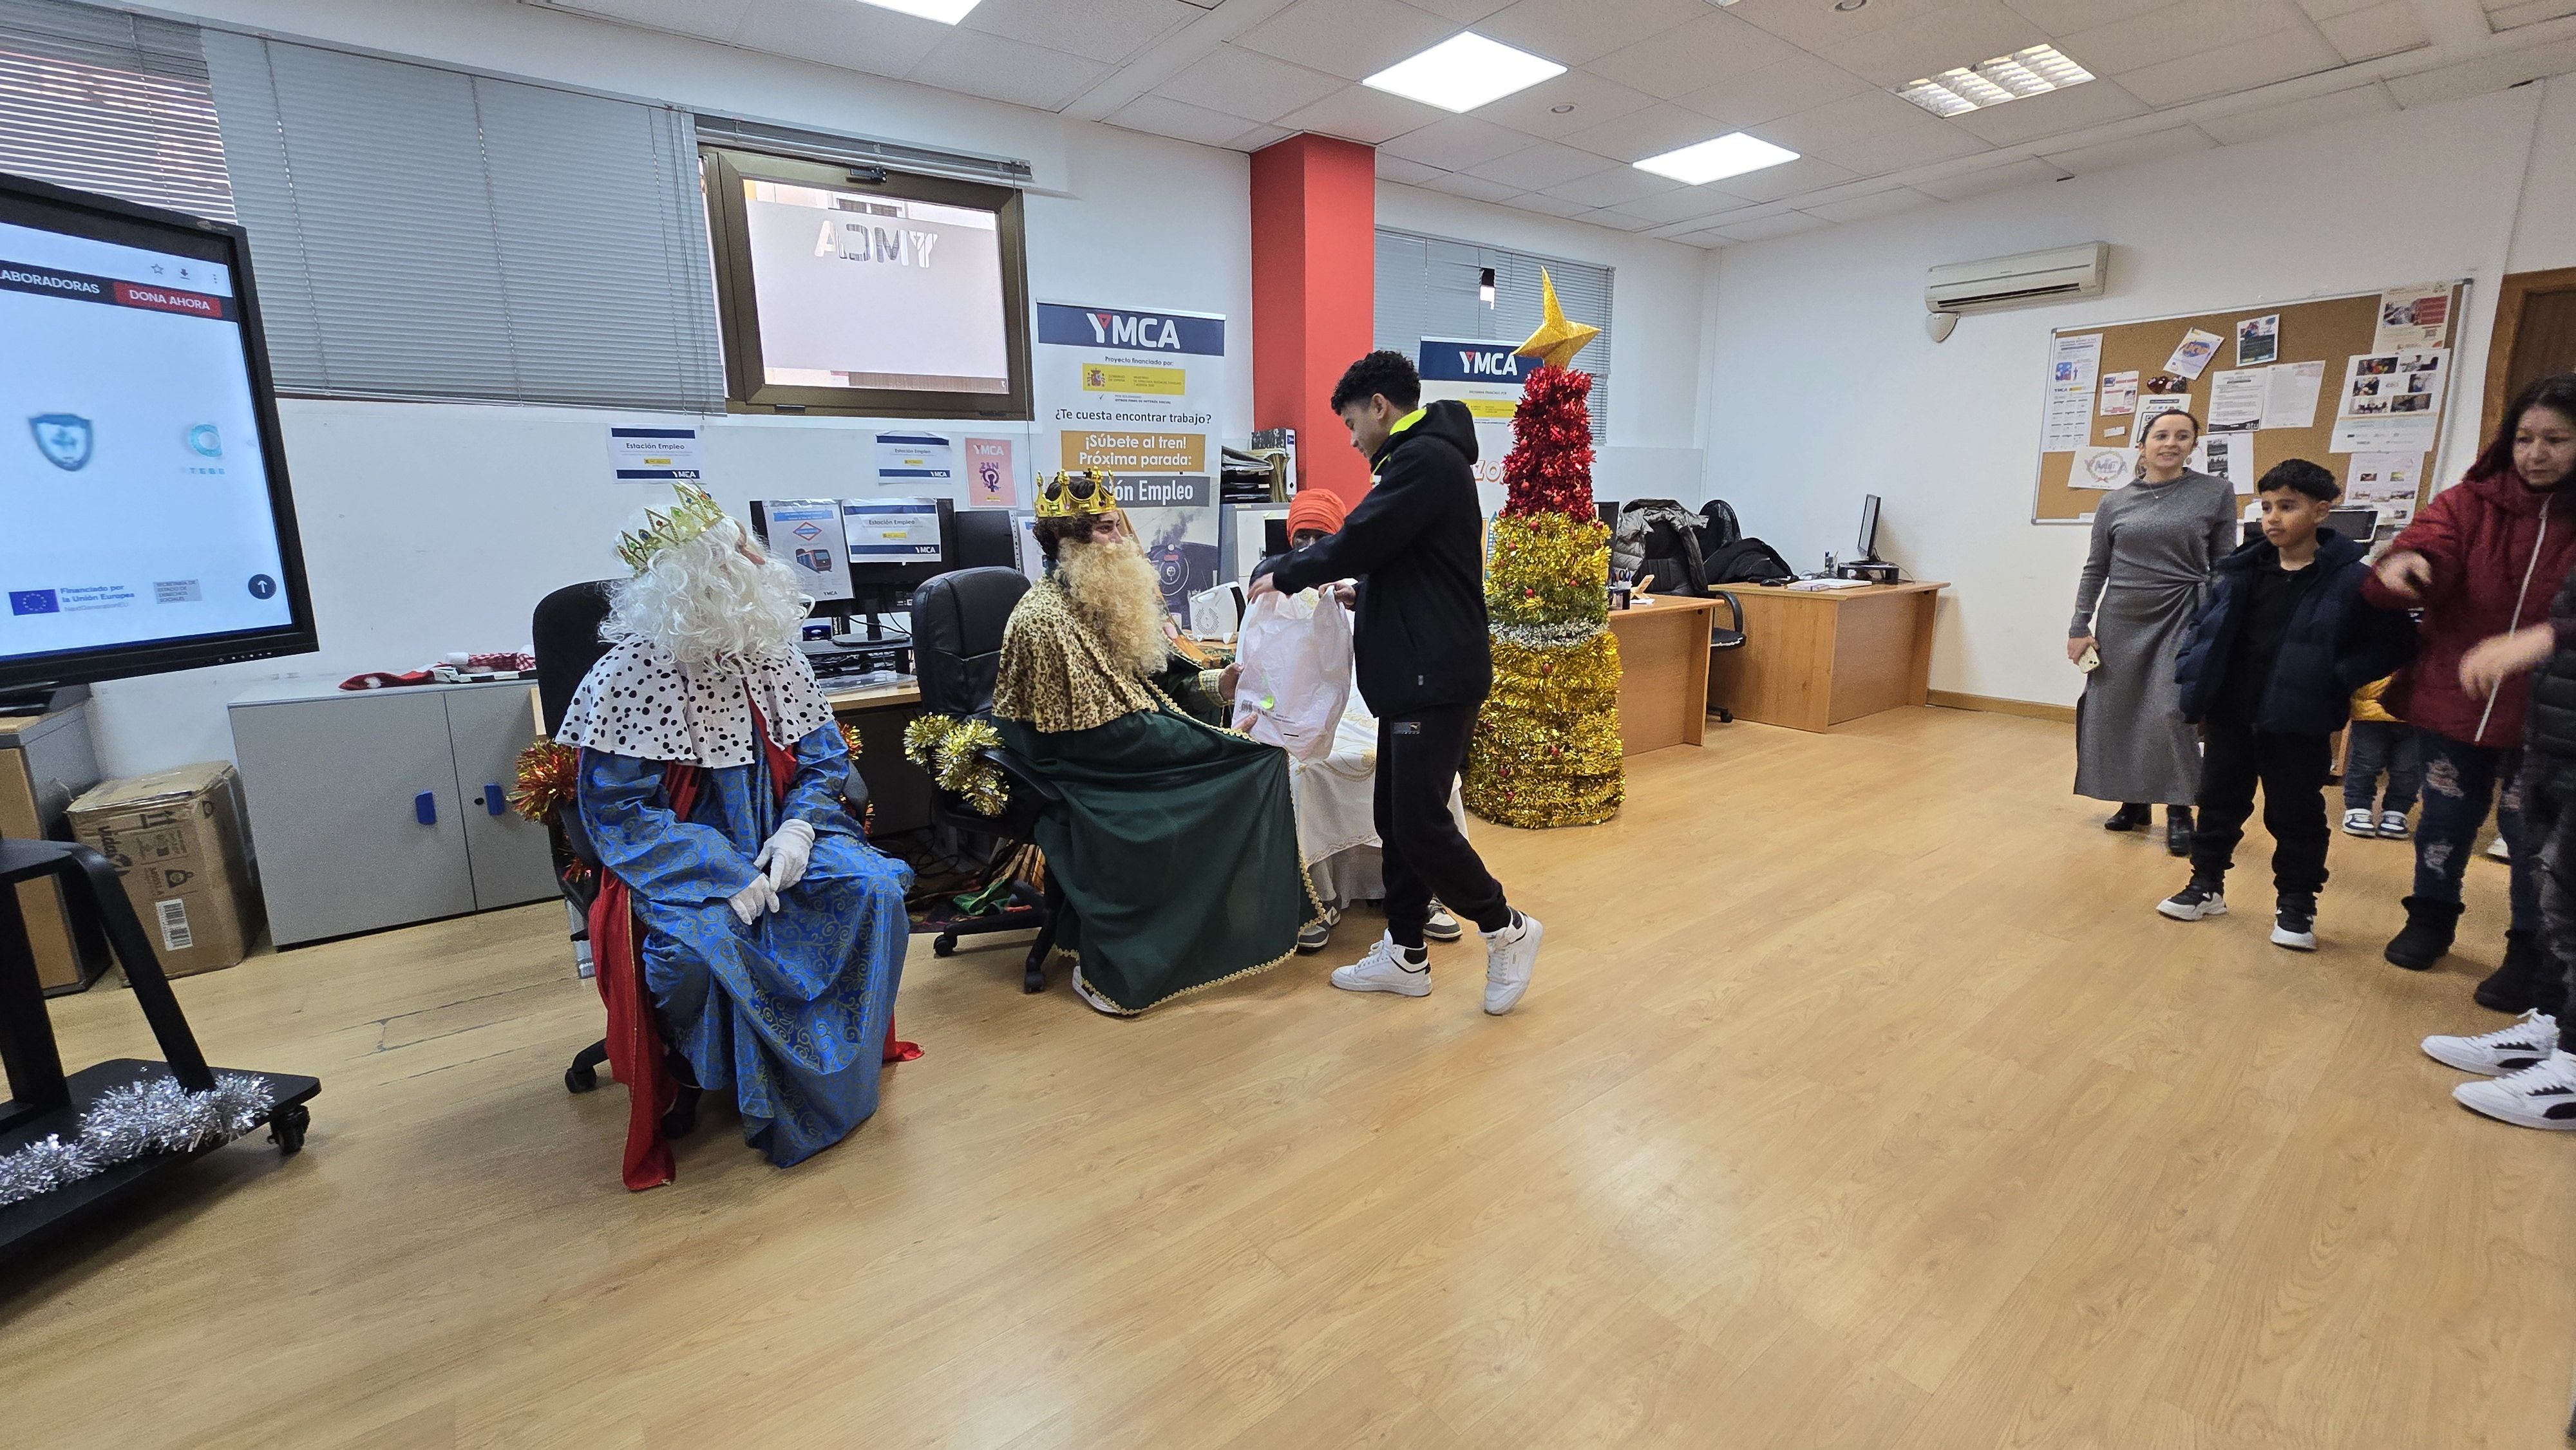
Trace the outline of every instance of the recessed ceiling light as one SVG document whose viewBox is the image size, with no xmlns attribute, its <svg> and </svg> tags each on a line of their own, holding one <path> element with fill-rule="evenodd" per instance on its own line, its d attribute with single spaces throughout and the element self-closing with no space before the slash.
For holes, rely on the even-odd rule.
<svg viewBox="0 0 2576 1450">
<path fill-rule="evenodd" d="M 1691 185 L 1697 185 L 1766 168 L 1797 159 L 1799 154 L 1739 131 L 1635 162 L 1635 167 Z"/>
<path fill-rule="evenodd" d="M 1902 98 L 1938 116 L 1947 117 L 2088 82 L 2095 76 L 2050 45 L 2038 45 L 1968 67 L 1956 68 L 1930 78 L 1916 80 L 1895 91 Z"/>
<path fill-rule="evenodd" d="M 860 3 L 946 24 L 954 25 L 975 8 L 981 0 L 859 0 Z"/>
<path fill-rule="evenodd" d="M 1364 79 L 1364 85 L 1461 114 L 1565 72 L 1566 67 L 1467 31 Z"/>
</svg>

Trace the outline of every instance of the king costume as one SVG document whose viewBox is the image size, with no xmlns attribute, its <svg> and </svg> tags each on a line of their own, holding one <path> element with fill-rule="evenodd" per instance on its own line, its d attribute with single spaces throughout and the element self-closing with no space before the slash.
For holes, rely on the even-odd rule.
<svg viewBox="0 0 2576 1450">
<path fill-rule="evenodd" d="M 1095 1009 L 1131 1016 L 1188 992 L 1275 965 L 1292 954 L 1299 928 L 1318 913 L 1300 860 L 1286 753 L 1208 722 L 1223 711 L 1206 675 L 1173 656 L 1151 677 L 1104 633 L 1095 612 L 1077 598 L 1061 561 L 1051 560 L 1047 574 L 1018 602 L 1006 626 L 994 695 L 994 723 L 1004 742 L 1064 795 L 1064 808 L 1042 815 L 1035 832 L 1051 873 L 1074 910 L 1078 943 L 1074 987 Z M 1040 515 L 1059 520 L 1116 511 L 1102 489 L 1100 507 L 1070 512 L 1061 477 L 1040 492 Z M 1060 543 L 1059 550 L 1136 548 L 1131 536 L 1117 545 Z M 1145 590 L 1161 618 L 1147 570 Z"/>
<path fill-rule="evenodd" d="M 784 1167 L 836 1143 L 877 1110 L 881 1062 L 897 1059 L 892 1012 L 909 932 L 904 899 L 911 871 L 871 847 L 839 798 L 850 764 L 846 744 L 804 658 L 781 638 L 768 648 L 687 661 L 654 638 L 625 637 L 584 677 L 556 739 L 580 749 L 577 810 L 608 876 L 593 912 L 594 956 L 609 1009 L 611 1065 L 634 1096 L 624 1176 L 634 1190 L 669 1181 L 674 1169 L 658 1123 L 673 1098 L 655 1019 L 701 1089 L 733 1092 L 747 1142 Z M 747 547 L 739 525 L 685 490 L 682 507 L 647 536 L 637 583 L 688 547 L 706 557 Z"/>
</svg>

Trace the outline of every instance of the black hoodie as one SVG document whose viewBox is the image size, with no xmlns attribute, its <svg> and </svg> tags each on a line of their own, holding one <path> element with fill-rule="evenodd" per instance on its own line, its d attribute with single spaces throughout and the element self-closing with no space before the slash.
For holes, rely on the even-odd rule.
<svg viewBox="0 0 2576 1450">
<path fill-rule="evenodd" d="M 1473 419 L 1462 402 L 1441 399 L 1402 422 L 1374 457 L 1372 488 L 1336 533 L 1255 568 L 1288 593 L 1350 577 L 1359 580 L 1354 643 L 1358 687 L 1371 710 L 1381 718 L 1482 701 L 1491 686 L 1491 664 L 1482 576 L 1482 517 L 1472 469 L 1478 455 Z"/>
</svg>

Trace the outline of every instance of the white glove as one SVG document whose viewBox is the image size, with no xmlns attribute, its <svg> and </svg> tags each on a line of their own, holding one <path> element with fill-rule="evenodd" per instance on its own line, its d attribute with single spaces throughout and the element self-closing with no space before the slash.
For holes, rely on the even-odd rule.
<svg viewBox="0 0 2576 1450">
<path fill-rule="evenodd" d="M 766 876 L 756 875 L 751 883 L 729 899 L 728 905 L 743 924 L 750 925 L 765 911 L 776 911 L 779 906 L 778 895 Z"/>
<path fill-rule="evenodd" d="M 815 833 L 810 824 L 800 819 L 790 818 L 784 821 L 761 848 L 752 863 L 756 869 L 766 867 L 768 881 L 775 892 L 783 892 L 793 887 L 800 881 L 808 866 Z"/>
</svg>

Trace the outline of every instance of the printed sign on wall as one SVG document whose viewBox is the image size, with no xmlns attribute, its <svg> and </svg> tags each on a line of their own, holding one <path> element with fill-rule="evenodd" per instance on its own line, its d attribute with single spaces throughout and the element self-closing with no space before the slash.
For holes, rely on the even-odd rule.
<svg viewBox="0 0 2576 1450">
<path fill-rule="evenodd" d="M 1225 319 L 1219 315 L 1090 307 L 1044 302 L 1037 304 L 1036 389 L 1039 428 L 1057 432 L 1058 444 L 1052 452 L 1039 446 L 1040 466 L 1122 472 L 1196 474 L 1213 472 L 1213 438 L 1220 436 L 1218 405 L 1223 387 Z"/>
</svg>

